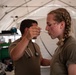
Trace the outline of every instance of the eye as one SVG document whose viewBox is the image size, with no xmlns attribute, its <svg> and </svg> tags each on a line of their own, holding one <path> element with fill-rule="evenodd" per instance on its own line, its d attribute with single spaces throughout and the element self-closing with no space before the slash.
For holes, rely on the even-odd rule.
<svg viewBox="0 0 76 75">
<path fill-rule="evenodd" d="M 47 21 L 47 26 L 51 26 L 52 25 L 48 22 Z"/>
<path fill-rule="evenodd" d="M 52 24 L 48 24 L 49 28 Z"/>
</svg>

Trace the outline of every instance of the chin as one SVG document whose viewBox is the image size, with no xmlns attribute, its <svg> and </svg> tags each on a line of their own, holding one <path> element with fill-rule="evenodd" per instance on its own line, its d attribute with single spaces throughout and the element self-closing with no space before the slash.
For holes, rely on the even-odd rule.
<svg viewBox="0 0 76 75">
<path fill-rule="evenodd" d="M 55 39 L 56 37 L 51 36 L 52 39 Z"/>
</svg>

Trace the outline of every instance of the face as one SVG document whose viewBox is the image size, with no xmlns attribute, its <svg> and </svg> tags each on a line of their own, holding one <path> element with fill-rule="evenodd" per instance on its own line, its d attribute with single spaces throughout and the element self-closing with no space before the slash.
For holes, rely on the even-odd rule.
<svg viewBox="0 0 76 75">
<path fill-rule="evenodd" d="M 54 20 L 54 15 L 53 14 L 49 14 L 47 17 L 47 21 L 46 30 L 47 30 L 49 35 L 50 35 L 52 39 L 58 38 L 59 40 L 63 35 L 63 31 L 64 27 L 63 29 L 63 23 L 62 22 L 58 23 L 58 22 Z"/>
</svg>

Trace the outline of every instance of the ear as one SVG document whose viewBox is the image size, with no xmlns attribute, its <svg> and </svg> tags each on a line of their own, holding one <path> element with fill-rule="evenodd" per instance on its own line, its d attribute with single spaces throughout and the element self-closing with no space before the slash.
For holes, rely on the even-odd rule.
<svg viewBox="0 0 76 75">
<path fill-rule="evenodd" d="M 59 24 L 61 24 L 60 26 L 60 30 L 61 29 L 65 28 L 65 22 L 63 21 Z"/>
<path fill-rule="evenodd" d="M 23 35 L 27 34 L 28 32 L 28 28 L 25 28 L 24 31 Z"/>
<path fill-rule="evenodd" d="M 26 29 L 23 31 L 27 32 L 28 28 L 24 28 Z"/>
</svg>

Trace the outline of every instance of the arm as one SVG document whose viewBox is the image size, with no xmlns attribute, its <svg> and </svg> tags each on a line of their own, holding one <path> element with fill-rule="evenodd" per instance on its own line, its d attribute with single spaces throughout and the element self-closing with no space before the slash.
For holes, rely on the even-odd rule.
<svg viewBox="0 0 76 75">
<path fill-rule="evenodd" d="M 12 48 L 11 47 L 10 54 L 11 58 L 15 61 L 19 59 L 21 57 L 22 57 L 29 42 L 32 38 L 36 37 L 40 34 L 39 30 L 40 32 L 40 28 L 36 26 L 31 26 L 28 30 L 28 28 L 25 29 L 24 34 L 23 34 L 20 42 L 18 43 L 17 44 L 17 45 Z M 38 32 L 37 33 L 37 31 L 38 31 Z"/>
<path fill-rule="evenodd" d="M 66 48 L 65 46 L 66 50 L 66 54 L 64 55 L 67 55 L 66 60 L 67 58 L 66 62 L 68 73 L 68 75 L 76 75 L 76 41 L 73 40 L 73 42 L 70 42 L 67 46 Z"/>
<path fill-rule="evenodd" d="M 21 57 L 22 57 L 22 56 L 24 53 L 25 49 L 27 46 L 29 42 L 29 41 L 26 37 L 22 37 L 20 42 L 19 43 L 18 42 L 16 46 L 12 47 L 10 51 L 10 55 L 12 59 L 12 60 L 16 61 L 17 60 Z M 9 47 L 9 49 L 10 49 L 10 48 Z"/>
<path fill-rule="evenodd" d="M 44 66 L 49 66 L 50 64 L 50 60 L 48 59 L 44 59 L 46 58 L 41 57 L 41 65 Z"/>
<path fill-rule="evenodd" d="M 76 64 L 70 64 L 68 67 L 68 75 L 76 75 Z"/>
</svg>

